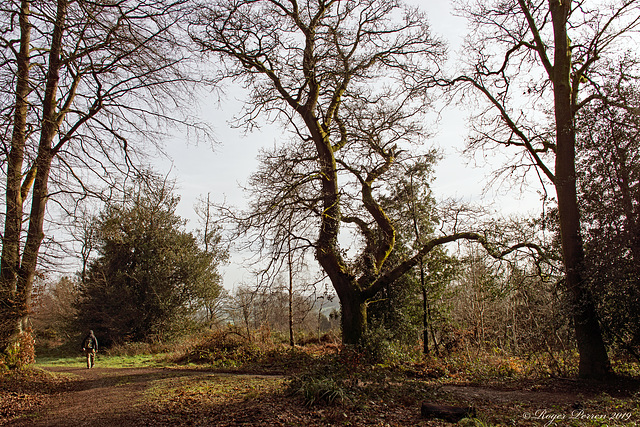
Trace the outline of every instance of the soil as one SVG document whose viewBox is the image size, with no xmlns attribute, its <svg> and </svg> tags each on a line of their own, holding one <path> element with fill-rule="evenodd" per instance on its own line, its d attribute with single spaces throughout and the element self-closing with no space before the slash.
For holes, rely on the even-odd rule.
<svg viewBox="0 0 640 427">
<path fill-rule="evenodd" d="M 2 419 L 9 426 L 239 426 L 315 426 L 338 425 L 363 426 L 439 426 L 452 425 L 443 421 L 420 419 L 420 407 L 413 402 L 370 401 L 363 407 L 348 407 L 333 405 L 307 407 L 298 399 L 283 393 L 283 377 L 276 375 L 259 375 L 172 368 L 80 368 L 58 367 L 46 369 L 65 379 L 57 387 L 49 388 L 32 408 Z M 451 384 L 434 386 L 435 395 L 443 403 L 474 406 L 486 421 L 502 425 L 542 426 L 547 425 L 592 425 L 573 418 L 573 424 L 559 422 L 577 414 L 611 417 L 615 411 L 631 414 L 624 422 L 611 422 L 607 425 L 636 425 L 631 423 L 640 422 L 640 405 L 637 400 L 639 385 L 637 381 L 629 383 L 587 383 L 575 380 L 555 380 L 544 383 L 492 384 Z M 15 391 L 12 396 L 0 394 L 0 402 L 4 398 L 29 400 Z M 547 417 L 565 417 L 549 424 Z"/>
<path fill-rule="evenodd" d="M 145 368 L 105 368 L 95 367 L 91 369 L 83 368 L 47 368 L 47 370 L 68 375 L 70 380 L 66 390 L 53 395 L 43 408 L 34 413 L 5 424 L 12 426 L 114 426 L 138 425 L 140 415 L 136 404 L 153 381 L 165 378 L 174 378 L 197 375 L 198 371 Z"/>
</svg>

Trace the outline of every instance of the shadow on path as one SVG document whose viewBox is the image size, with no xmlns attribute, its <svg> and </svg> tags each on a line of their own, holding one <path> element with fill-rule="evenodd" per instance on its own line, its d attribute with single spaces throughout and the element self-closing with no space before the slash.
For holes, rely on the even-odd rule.
<svg viewBox="0 0 640 427">
<path fill-rule="evenodd" d="M 66 391 L 52 397 L 52 405 L 48 405 L 39 411 L 8 423 L 5 425 L 22 427 L 31 426 L 117 426 L 140 425 L 138 421 L 141 415 L 137 406 L 143 401 L 147 389 L 156 381 L 171 378 L 191 377 L 211 375 L 211 372 L 155 368 L 80 368 L 56 367 L 46 369 L 52 372 L 70 374 L 74 377 Z"/>
</svg>

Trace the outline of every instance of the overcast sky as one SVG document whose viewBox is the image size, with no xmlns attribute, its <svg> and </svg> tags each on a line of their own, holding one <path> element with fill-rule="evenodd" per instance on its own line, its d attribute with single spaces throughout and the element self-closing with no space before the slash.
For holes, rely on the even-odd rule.
<svg viewBox="0 0 640 427">
<path fill-rule="evenodd" d="M 213 200 L 226 199 L 231 205 L 243 205 L 243 195 L 239 187 L 257 167 L 256 157 L 260 147 L 272 147 L 283 133 L 276 125 L 265 124 L 261 130 L 245 135 L 241 129 L 231 129 L 229 122 L 240 110 L 242 103 L 230 90 L 228 97 L 219 105 L 212 101 L 203 103 L 201 110 L 203 118 L 213 125 L 219 144 L 212 149 L 209 144 L 188 145 L 178 138 L 167 145 L 166 149 L 173 162 L 161 159 L 155 167 L 166 174 L 171 169 L 171 176 L 177 180 L 178 191 L 182 198 L 178 214 L 193 221 L 189 226 L 195 228 L 193 207 L 197 199 L 210 193 Z M 436 180 L 432 188 L 438 199 L 454 198 L 467 202 L 481 203 L 505 214 L 529 214 L 539 209 L 538 198 L 534 191 L 521 195 L 520 188 L 510 191 L 505 186 L 492 188 L 484 192 L 491 172 L 489 167 L 476 167 L 471 160 L 460 156 L 460 151 L 464 148 L 466 129 L 465 121 L 467 112 L 452 109 L 446 110 L 433 138 L 427 143 L 440 148 L 444 158 L 436 168 Z M 454 61 L 465 32 L 465 23 L 463 19 L 453 16 L 448 2 L 440 0 L 411 0 L 427 12 L 433 32 L 441 36 L 449 44 L 450 60 Z M 232 260 L 232 264 L 224 268 L 225 288 L 232 289 L 243 278 L 248 279 L 239 269 L 240 257 L 236 256 Z"/>
</svg>

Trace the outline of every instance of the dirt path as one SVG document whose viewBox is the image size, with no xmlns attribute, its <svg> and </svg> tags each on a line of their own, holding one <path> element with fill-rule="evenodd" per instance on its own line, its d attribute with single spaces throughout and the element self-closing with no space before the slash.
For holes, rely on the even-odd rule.
<svg viewBox="0 0 640 427">
<path fill-rule="evenodd" d="M 575 404 L 585 397 L 583 394 L 577 392 L 513 390 L 504 390 L 484 387 L 453 385 L 446 385 L 441 388 L 442 391 L 450 393 L 464 401 L 472 403 L 487 401 L 499 404 L 517 402 L 534 404 L 541 407 L 553 405 L 560 405 Z"/>
<path fill-rule="evenodd" d="M 144 393 L 155 381 L 164 379 L 203 376 L 201 372 L 190 370 L 184 370 L 149 368 L 103 368 L 97 367 L 92 369 L 80 368 L 48 368 L 49 371 L 60 373 L 74 377 L 70 389 L 55 397 L 52 402 L 40 411 L 22 419 L 7 423 L 11 426 L 118 426 L 139 425 L 140 410 L 139 405 L 144 398 Z"/>
<path fill-rule="evenodd" d="M 286 426 L 322 427 L 331 426 L 448 426 L 444 421 L 420 419 L 420 403 L 408 395 L 392 392 L 393 383 L 381 388 L 379 399 L 371 396 L 360 405 L 304 406 L 300 400 L 282 393 L 284 377 L 169 368 L 46 368 L 70 379 L 61 387 L 45 394 L 45 399 L 30 412 L 18 414 L 19 418 L 9 421 L 4 425 L 21 427 L 92 426 L 105 427 L 152 426 L 156 427 L 195 426 L 240 426 L 263 427 Z M 435 404 L 452 403 L 465 406 L 473 405 L 484 419 L 501 424 L 539 427 L 546 423 L 535 417 L 537 413 L 569 417 L 578 414 L 607 417 L 619 413 L 628 414 L 628 420 L 640 421 L 640 410 L 635 399 L 640 395 L 640 382 L 590 383 L 574 380 L 555 380 L 545 384 L 521 382 L 517 387 L 482 385 L 442 385 L 434 387 L 431 396 Z M 626 425 L 612 422 L 611 426 Z"/>
</svg>

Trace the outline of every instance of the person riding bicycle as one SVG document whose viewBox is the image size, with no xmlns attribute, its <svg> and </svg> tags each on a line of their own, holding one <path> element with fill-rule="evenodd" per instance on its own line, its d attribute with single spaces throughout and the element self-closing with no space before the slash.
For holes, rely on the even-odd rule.
<svg viewBox="0 0 640 427">
<path fill-rule="evenodd" d="M 90 330 L 88 334 L 83 341 L 82 347 L 82 351 L 84 352 L 87 359 L 87 367 L 88 369 L 93 367 L 95 362 L 95 356 L 98 349 L 98 342 L 94 334 L 93 330 Z"/>
</svg>

